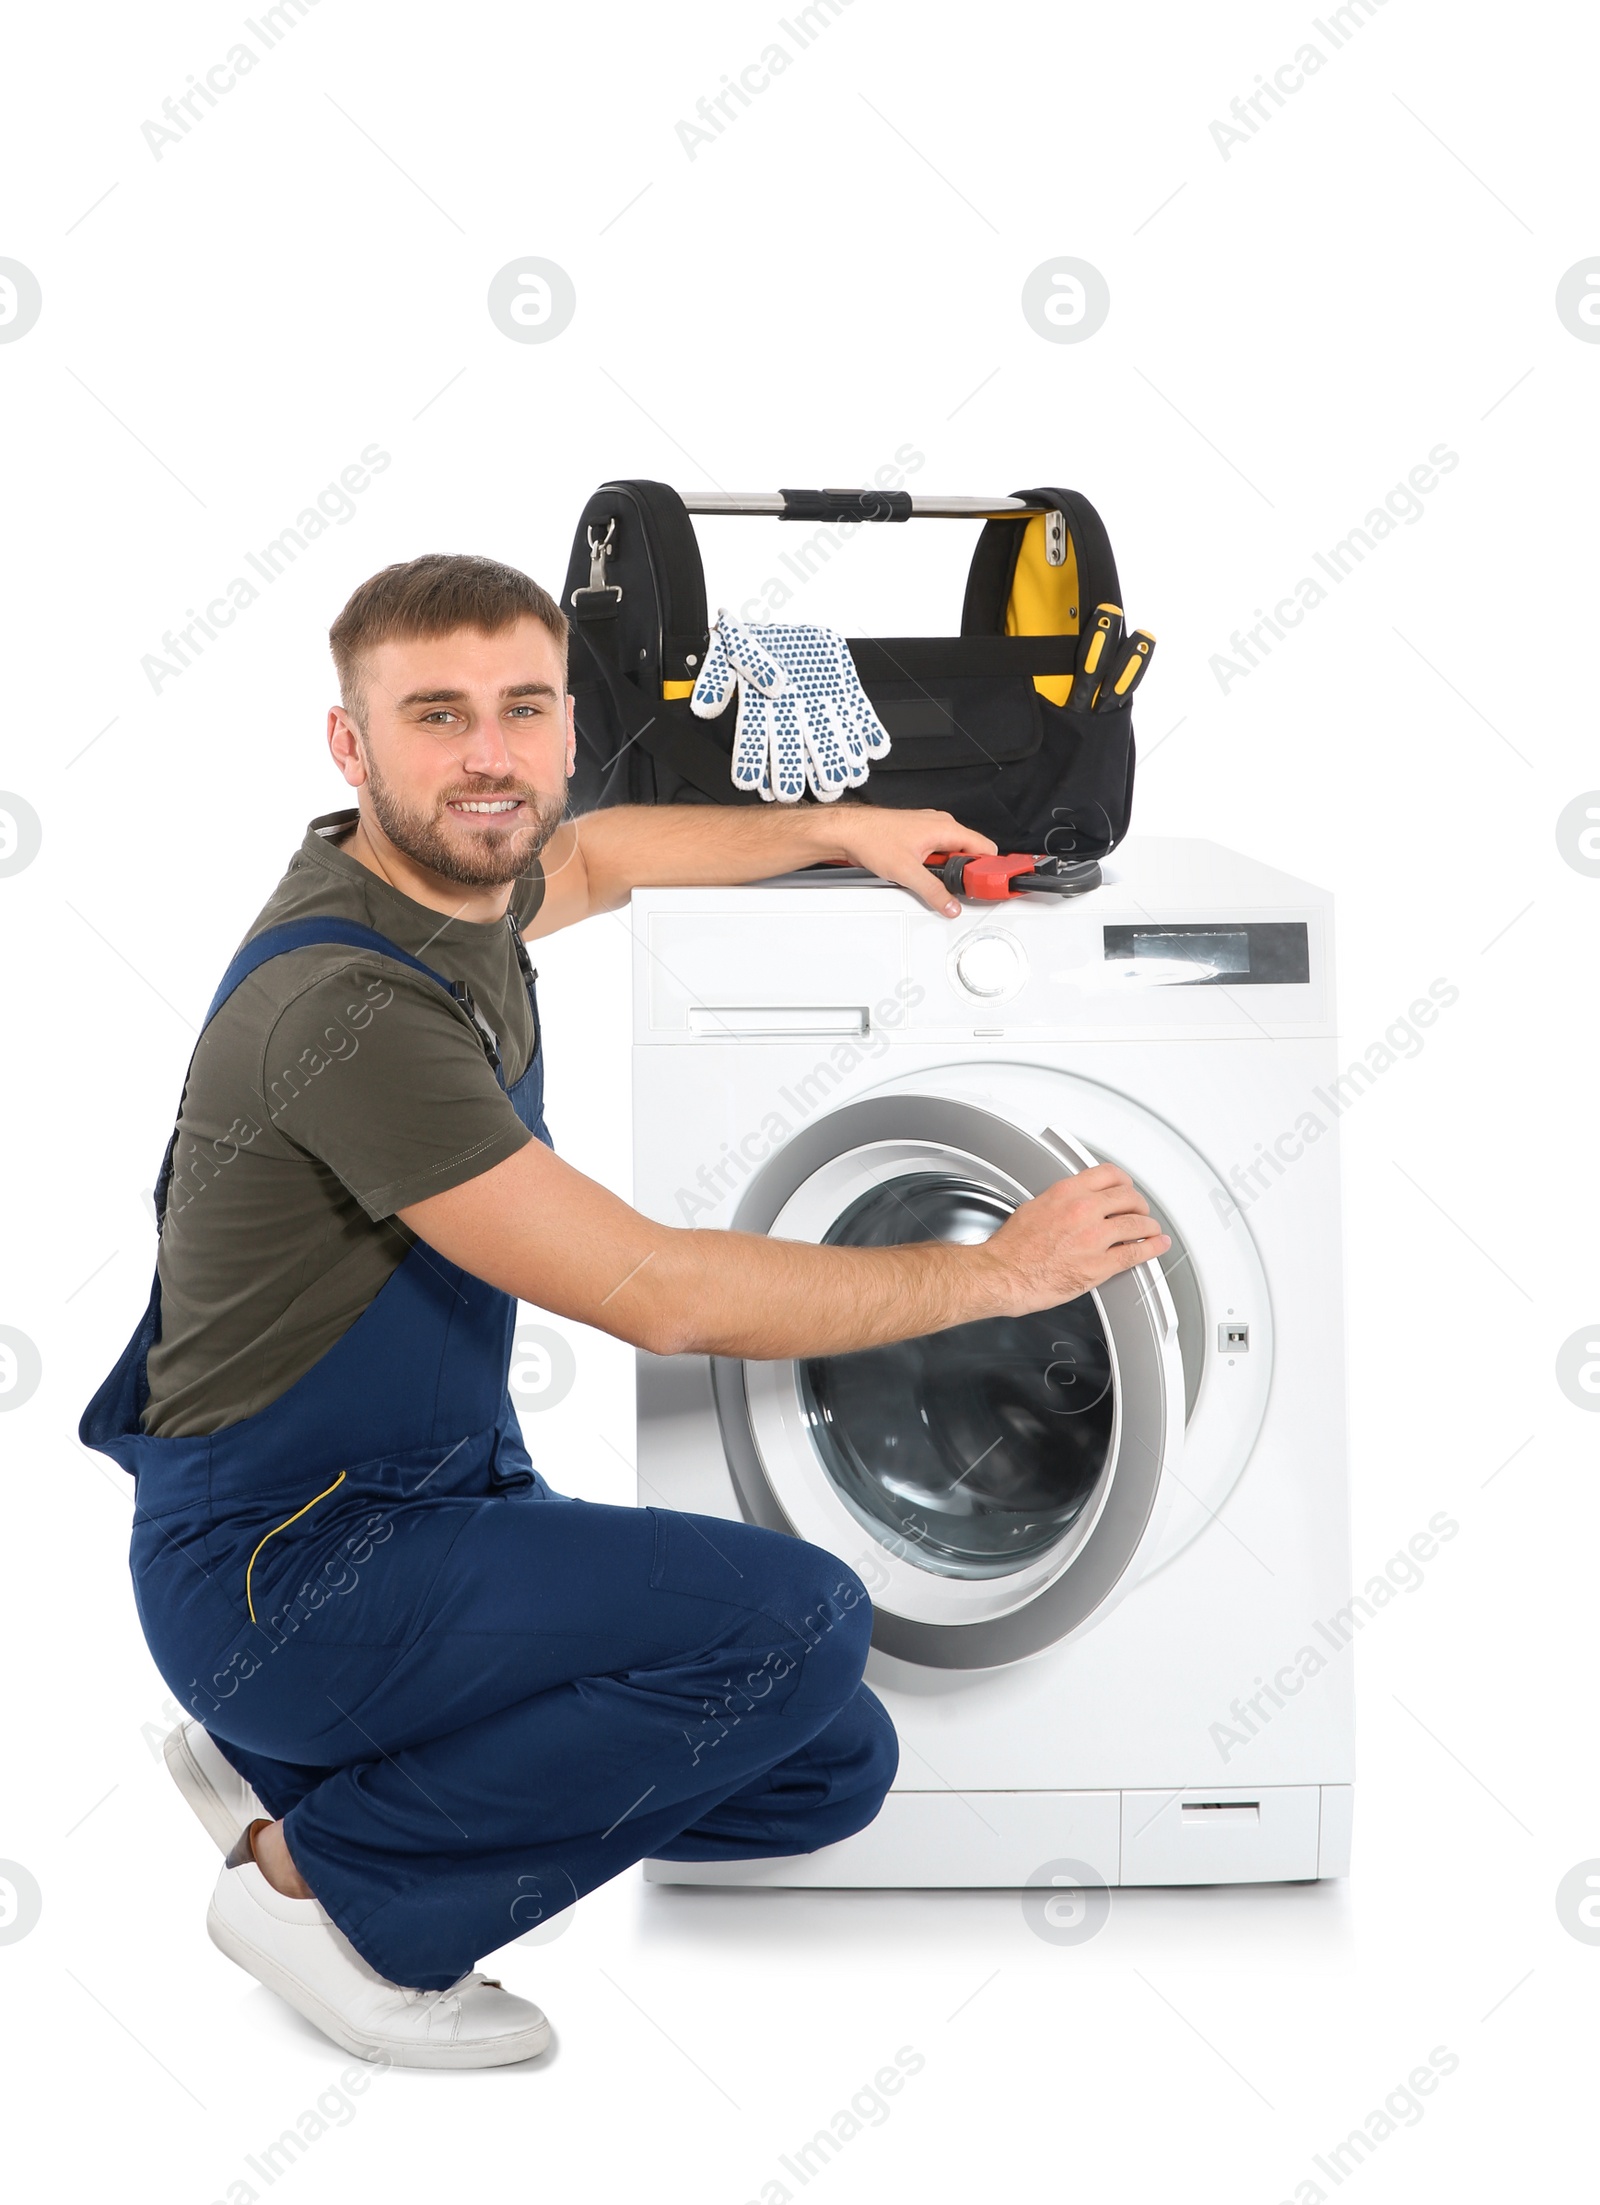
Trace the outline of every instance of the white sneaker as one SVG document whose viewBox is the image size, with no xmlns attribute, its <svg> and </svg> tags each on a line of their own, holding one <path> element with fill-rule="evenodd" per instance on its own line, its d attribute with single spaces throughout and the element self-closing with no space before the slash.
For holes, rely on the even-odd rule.
<svg viewBox="0 0 1600 2205">
<path fill-rule="evenodd" d="M 266 1811 L 250 1786 L 228 1762 L 200 1723 L 188 1719 L 170 1732 L 164 1742 L 163 1753 L 168 1770 L 181 1793 L 220 1850 L 227 1854 L 254 1820 L 266 1818 Z"/>
<path fill-rule="evenodd" d="M 207 1928 L 213 1944 L 340 2046 L 366 2060 L 419 2068 L 479 2068 L 517 2063 L 543 2052 L 551 2039 L 550 2025 L 539 2008 L 506 1992 L 499 1983 L 474 1971 L 441 1993 L 405 1988 L 385 1980 L 362 1959 L 316 1900 L 281 1896 L 250 1857 L 237 1866 L 224 1865 L 208 1911 Z"/>
</svg>

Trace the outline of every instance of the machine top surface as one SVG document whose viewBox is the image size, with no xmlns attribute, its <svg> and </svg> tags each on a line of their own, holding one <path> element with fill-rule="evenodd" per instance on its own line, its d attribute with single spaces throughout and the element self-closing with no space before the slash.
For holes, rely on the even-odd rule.
<svg viewBox="0 0 1600 2205">
<path fill-rule="evenodd" d="M 1243 853 L 1200 839 L 1132 835 L 1101 863 L 1101 885 L 1076 897 L 1036 901 L 1042 908 L 1127 906 L 1135 910 L 1150 902 L 1269 907 L 1327 908 L 1331 901 L 1329 892 Z M 736 887 L 651 888 L 634 891 L 635 906 L 668 909 L 688 901 L 710 901 L 720 908 L 802 889 L 831 897 L 902 895 L 896 885 L 855 867 L 818 867 Z M 1015 911 L 1025 900 L 1020 896 L 1003 905 L 971 906 L 991 914 Z"/>
<path fill-rule="evenodd" d="M 1326 891 L 1214 843 L 1177 838 L 1131 838 L 1105 866 L 1102 884 L 1078 894 L 964 902 L 959 918 L 947 919 L 898 886 L 858 871 L 821 869 L 735 887 L 651 888 L 634 894 L 635 1038 L 648 1043 L 688 1039 L 716 1043 L 811 1036 L 993 1039 L 1025 1033 L 1062 1040 L 1225 1037 L 1257 1041 L 1330 1035 L 1334 1020 L 1332 900 Z"/>
</svg>

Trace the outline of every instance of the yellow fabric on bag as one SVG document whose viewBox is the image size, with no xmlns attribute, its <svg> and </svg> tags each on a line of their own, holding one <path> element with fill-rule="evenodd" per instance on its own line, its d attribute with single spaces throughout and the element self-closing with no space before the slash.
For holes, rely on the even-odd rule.
<svg viewBox="0 0 1600 2205">
<path fill-rule="evenodd" d="M 1004 632 L 1008 635 L 1025 636 L 1055 635 L 1076 636 L 1079 631 L 1079 583 L 1076 545 L 1069 529 L 1066 560 L 1060 567 L 1050 567 L 1046 554 L 1046 517 L 1041 514 L 1029 518 L 1016 565 L 1006 612 Z M 1065 705 L 1072 687 L 1072 674 L 1033 676 L 1036 691 L 1054 705 Z"/>
</svg>

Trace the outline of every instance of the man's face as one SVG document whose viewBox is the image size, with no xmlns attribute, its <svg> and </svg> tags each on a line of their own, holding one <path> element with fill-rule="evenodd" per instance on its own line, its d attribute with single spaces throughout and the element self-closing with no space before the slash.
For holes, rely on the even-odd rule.
<svg viewBox="0 0 1600 2205">
<path fill-rule="evenodd" d="M 522 875 L 563 818 L 573 751 L 571 709 L 559 647 L 544 625 L 527 617 L 496 635 L 465 628 L 440 638 L 387 642 L 368 653 L 361 669 L 364 727 L 340 709 L 330 717 L 330 741 L 347 782 L 359 789 L 384 836 L 407 856 L 453 883 L 472 888 L 497 887 Z"/>
</svg>

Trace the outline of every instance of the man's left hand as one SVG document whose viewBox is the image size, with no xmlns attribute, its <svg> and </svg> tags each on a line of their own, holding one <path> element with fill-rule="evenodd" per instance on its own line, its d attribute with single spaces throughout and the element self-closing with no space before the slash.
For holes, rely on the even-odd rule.
<svg viewBox="0 0 1600 2205">
<path fill-rule="evenodd" d="M 830 854 L 906 887 L 932 909 L 947 917 L 958 917 L 962 908 L 924 861 L 934 853 L 979 855 L 996 853 L 997 845 L 990 839 L 965 828 L 948 813 L 930 810 L 900 810 L 845 802 L 817 822 L 834 847 Z"/>
</svg>

